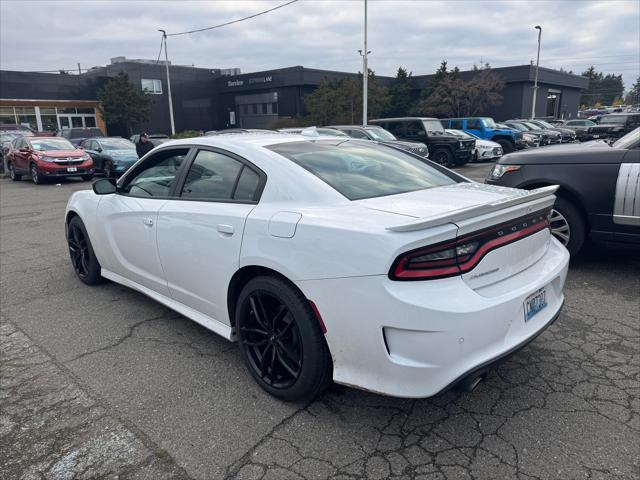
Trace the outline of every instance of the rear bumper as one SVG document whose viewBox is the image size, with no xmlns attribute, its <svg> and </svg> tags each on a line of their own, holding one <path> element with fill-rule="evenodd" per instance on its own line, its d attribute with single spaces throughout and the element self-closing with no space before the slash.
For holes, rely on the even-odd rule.
<svg viewBox="0 0 640 480">
<path fill-rule="evenodd" d="M 499 360 L 523 347 L 548 327 L 558 315 L 564 300 L 563 289 L 569 261 L 568 252 L 554 239 L 550 239 L 546 253 L 525 270 L 486 287 L 473 289 L 460 277 L 414 282 L 396 282 L 383 275 L 364 277 L 302 281 L 296 282 L 305 295 L 317 305 L 327 329 L 326 337 L 334 363 L 334 378 L 336 382 L 392 396 L 418 398 L 433 396 L 472 374 L 488 369 Z M 524 303 L 526 298 L 544 286 L 547 291 L 547 306 L 527 322 L 524 318 Z M 340 292 L 340 298 L 336 300 L 336 292 Z"/>
</svg>

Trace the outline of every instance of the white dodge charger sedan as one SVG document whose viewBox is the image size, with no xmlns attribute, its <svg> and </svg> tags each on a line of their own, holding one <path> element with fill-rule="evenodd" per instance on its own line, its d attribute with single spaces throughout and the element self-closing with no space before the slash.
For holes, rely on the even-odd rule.
<svg viewBox="0 0 640 480">
<path fill-rule="evenodd" d="M 530 342 L 556 319 L 561 308 L 569 255 L 564 247 L 550 235 L 548 215 L 554 200 L 555 186 L 529 191 L 478 184 L 413 154 L 369 141 L 319 136 L 311 137 L 273 133 L 204 137 L 166 142 L 142 158 L 118 180 L 98 180 L 91 191 L 74 192 L 67 205 L 65 223 L 71 262 L 80 280 L 91 285 L 105 278 L 139 291 L 230 340 L 237 340 L 248 370 L 263 389 L 284 400 L 308 399 L 320 393 L 331 381 L 398 397 L 428 397 L 457 385 L 471 390 L 497 362 Z"/>
</svg>

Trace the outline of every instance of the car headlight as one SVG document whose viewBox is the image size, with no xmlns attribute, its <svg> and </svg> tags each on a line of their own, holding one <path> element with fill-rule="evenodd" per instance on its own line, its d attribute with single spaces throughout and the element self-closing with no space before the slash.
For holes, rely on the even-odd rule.
<svg viewBox="0 0 640 480">
<path fill-rule="evenodd" d="M 536 138 L 535 136 L 528 134 L 523 134 L 522 138 L 526 141 L 529 142 L 534 142 Z"/>
<path fill-rule="evenodd" d="M 38 155 L 38 159 L 41 161 L 48 162 L 54 162 L 57 160 L 53 157 L 51 157 L 43 155 Z"/>
<path fill-rule="evenodd" d="M 84 153 L 81 158 L 81 160 L 86 161 L 91 159 L 90 155 L 86 153 Z"/>
<path fill-rule="evenodd" d="M 459 147 L 460 149 L 464 149 L 464 142 L 460 141 L 459 142 Z"/>
<path fill-rule="evenodd" d="M 496 164 L 490 173 L 489 178 L 494 180 L 498 180 L 506 173 L 519 170 L 522 167 L 515 165 L 510 165 Z"/>
</svg>

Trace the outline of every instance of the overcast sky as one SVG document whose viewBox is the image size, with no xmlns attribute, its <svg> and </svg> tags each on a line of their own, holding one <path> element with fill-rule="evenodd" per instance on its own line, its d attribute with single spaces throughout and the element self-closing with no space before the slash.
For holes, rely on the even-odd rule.
<svg viewBox="0 0 640 480">
<path fill-rule="evenodd" d="M 623 74 L 627 90 L 640 74 L 640 0 L 598 1 L 410 1 L 369 0 L 369 31 L 370 67 L 380 75 L 393 75 L 400 64 L 415 74 L 432 73 L 443 58 L 464 70 L 483 61 L 495 67 L 528 63 L 536 55 L 536 24 L 543 26 L 541 66 L 570 69 L 579 73 L 593 63 L 600 71 Z M 270 8 L 286 1 L 198 1 L 194 2 L 114 1 L 38 2 L 0 0 L 0 68 L 10 70 L 42 70 L 75 69 L 79 61 L 83 68 L 106 64 L 115 56 L 156 59 L 160 44 L 159 27 L 173 33 L 218 24 Z M 169 56 L 172 63 L 214 68 L 238 67 L 248 72 L 298 65 L 315 68 L 354 71 L 361 71 L 361 60 L 357 52 L 363 42 L 363 0 L 301 0 L 274 12 L 237 24 L 206 32 L 169 38 Z"/>
</svg>

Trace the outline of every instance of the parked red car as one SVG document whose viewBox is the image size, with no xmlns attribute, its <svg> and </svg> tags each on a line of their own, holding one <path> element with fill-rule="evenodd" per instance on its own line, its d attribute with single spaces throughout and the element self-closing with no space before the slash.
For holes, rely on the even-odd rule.
<svg viewBox="0 0 640 480">
<path fill-rule="evenodd" d="M 13 140 L 7 156 L 8 170 L 12 180 L 19 181 L 23 175 L 29 175 L 35 184 L 40 184 L 50 178 L 71 177 L 80 177 L 86 181 L 92 180 L 94 170 L 94 165 L 90 156 L 84 150 L 74 147 L 67 139 L 56 137 L 20 137 Z"/>
</svg>

